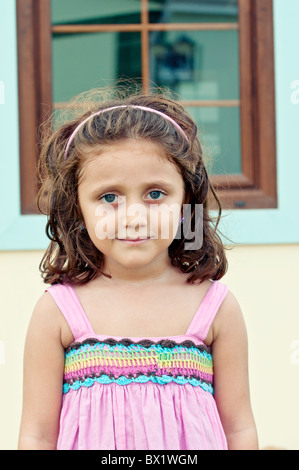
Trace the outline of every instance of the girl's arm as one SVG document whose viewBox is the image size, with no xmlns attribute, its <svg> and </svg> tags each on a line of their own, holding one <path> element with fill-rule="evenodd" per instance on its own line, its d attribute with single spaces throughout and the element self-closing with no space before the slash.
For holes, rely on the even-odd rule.
<svg viewBox="0 0 299 470">
<path fill-rule="evenodd" d="M 23 409 L 19 437 L 19 450 L 37 450 L 56 449 L 62 393 L 62 386 L 64 363 L 64 350 L 61 340 L 61 314 L 49 293 L 44 293 L 36 304 L 29 326 L 26 339 L 24 355 L 24 362 Z"/>
<path fill-rule="evenodd" d="M 258 439 L 253 414 L 251 408 L 248 375 L 248 357 L 247 334 L 241 310 L 237 301 L 231 292 L 228 293 L 220 308 L 212 326 L 213 341 L 212 346 L 214 367 L 215 391 L 215 398 L 224 430 L 227 440 L 229 450 L 258 450 Z"/>
</svg>

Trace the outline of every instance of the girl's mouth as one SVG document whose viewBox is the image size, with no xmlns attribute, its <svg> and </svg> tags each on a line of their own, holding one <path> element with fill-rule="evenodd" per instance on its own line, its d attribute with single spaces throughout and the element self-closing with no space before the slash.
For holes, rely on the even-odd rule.
<svg viewBox="0 0 299 470">
<path fill-rule="evenodd" d="M 150 237 L 145 237 L 147 238 L 140 238 L 132 239 L 134 238 L 121 239 L 117 239 L 120 241 L 128 244 L 132 244 L 137 245 L 145 243 L 149 240 L 150 240 Z"/>
</svg>

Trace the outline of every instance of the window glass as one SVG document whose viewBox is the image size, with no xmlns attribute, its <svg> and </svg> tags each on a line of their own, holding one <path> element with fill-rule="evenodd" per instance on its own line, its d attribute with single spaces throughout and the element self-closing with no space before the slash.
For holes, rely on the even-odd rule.
<svg viewBox="0 0 299 470">
<path fill-rule="evenodd" d="M 150 58 L 151 82 L 161 87 L 166 87 L 178 93 L 182 100 L 224 100 L 239 99 L 239 68 L 238 45 L 238 32 L 234 30 L 222 31 L 168 31 L 158 32 L 154 31 L 150 33 Z"/>
<path fill-rule="evenodd" d="M 239 39 L 237 26 L 238 20 L 238 0 L 187 0 L 183 2 L 179 0 L 162 0 L 149 2 L 150 14 L 150 23 L 183 23 L 190 24 L 190 28 L 183 31 L 163 30 L 150 32 L 150 80 L 152 88 L 156 87 L 169 89 L 174 92 L 178 99 L 195 103 L 187 109 L 195 120 L 208 158 L 211 157 L 211 173 L 216 174 L 241 173 L 240 117 L 239 100 L 240 96 L 239 87 Z M 214 29 L 199 29 L 195 31 L 192 27 L 192 23 L 222 23 Z M 210 101 L 216 101 L 215 107 L 211 105 Z"/>
<path fill-rule="evenodd" d="M 130 32 L 126 33 L 110 32 L 103 33 L 63 34 L 54 34 L 52 44 L 52 62 L 53 100 L 54 106 L 68 101 L 73 97 L 92 88 L 107 86 L 114 80 L 121 76 L 136 77 L 141 75 L 140 32 Z"/>
<path fill-rule="evenodd" d="M 187 23 L 200 22 L 204 23 L 215 22 L 238 22 L 238 0 L 158 0 L 153 1 L 149 1 L 149 12 L 150 22 L 155 23 L 166 23 L 170 22 L 181 23 Z"/>
<path fill-rule="evenodd" d="M 51 0 L 51 6 L 52 24 L 112 24 L 135 23 L 140 23 L 140 17 L 141 5 L 140 0 L 111 0 L 107 1 L 101 0 Z"/>
<path fill-rule="evenodd" d="M 174 92 L 174 97 L 188 103 L 188 110 L 195 120 L 202 138 L 207 155 L 213 156 L 212 173 L 217 174 L 238 173 L 242 172 L 241 163 L 239 89 L 239 50 L 238 29 L 234 26 L 238 21 L 238 0 L 158 0 L 149 2 L 149 18 L 151 23 L 183 23 L 191 24 L 182 30 L 168 30 L 161 25 L 161 30 L 149 31 L 149 72 L 150 86 L 153 91 L 158 87 Z M 106 86 L 122 78 L 131 78 L 140 83 L 143 75 L 141 53 L 142 48 L 140 31 L 116 31 L 108 32 L 53 33 L 52 42 L 52 64 L 53 102 L 58 114 L 60 108 L 74 96 L 93 88 Z M 102 0 L 52 0 L 52 25 L 127 24 L 140 23 L 140 0 L 111 0 L 105 4 Z M 221 23 L 210 29 L 192 29 L 193 22 L 200 23 Z"/>
<path fill-rule="evenodd" d="M 241 161 L 240 122 L 239 107 L 194 107 L 186 109 L 195 121 L 198 127 L 198 136 L 202 145 L 209 172 L 216 175 L 227 174 L 236 174 L 241 173 Z"/>
</svg>

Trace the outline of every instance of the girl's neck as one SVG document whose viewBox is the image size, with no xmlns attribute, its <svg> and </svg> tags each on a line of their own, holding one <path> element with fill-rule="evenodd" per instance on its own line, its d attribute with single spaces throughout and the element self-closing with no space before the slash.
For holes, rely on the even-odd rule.
<svg viewBox="0 0 299 470">
<path fill-rule="evenodd" d="M 113 266 L 109 264 L 104 267 L 103 271 L 113 277 L 111 279 L 104 276 L 101 277 L 106 280 L 105 282 L 116 285 L 116 284 L 129 285 L 145 285 L 155 283 L 167 282 L 177 276 L 176 270 L 171 264 L 169 258 L 168 258 L 165 263 L 161 263 L 157 265 L 149 267 L 147 266 L 139 268 L 125 268 L 121 269 L 120 267 Z"/>
</svg>

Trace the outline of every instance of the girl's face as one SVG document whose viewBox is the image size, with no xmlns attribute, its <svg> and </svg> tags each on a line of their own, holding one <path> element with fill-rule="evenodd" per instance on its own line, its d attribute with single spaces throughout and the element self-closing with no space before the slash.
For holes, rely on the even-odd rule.
<svg viewBox="0 0 299 470">
<path fill-rule="evenodd" d="M 182 207 L 184 200 L 184 181 L 176 166 L 167 159 L 162 149 L 154 143 L 140 140 L 127 139 L 120 142 L 110 145 L 98 153 L 94 153 L 84 166 L 78 186 L 78 195 L 85 226 L 93 243 L 104 254 L 104 268 L 107 272 L 121 275 L 131 269 L 131 273 L 139 274 L 163 269 L 163 266 L 169 266 L 168 248 L 176 235 L 182 213 Z"/>
</svg>

